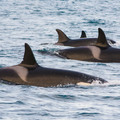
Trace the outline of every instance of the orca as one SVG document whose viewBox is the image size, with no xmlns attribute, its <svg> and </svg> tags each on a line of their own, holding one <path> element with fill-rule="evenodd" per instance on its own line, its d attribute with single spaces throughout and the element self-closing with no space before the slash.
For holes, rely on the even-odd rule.
<svg viewBox="0 0 120 120">
<path fill-rule="evenodd" d="M 58 42 L 54 44 L 57 45 L 68 46 L 77 47 L 82 46 L 95 45 L 97 41 L 97 38 L 87 38 L 85 31 L 82 31 L 81 37 L 78 39 L 72 39 L 68 38 L 64 32 L 59 29 L 56 29 L 56 30 L 58 34 Z M 116 42 L 110 39 L 107 39 L 111 44 L 115 44 Z"/>
<path fill-rule="evenodd" d="M 93 83 L 103 84 L 107 82 L 107 81 L 101 78 L 86 74 L 78 72 L 68 70 L 58 69 L 49 68 L 43 67 L 39 65 L 38 64 L 30 47 L 26 42 L 25 45 L 25 51 L 24 55 L 23 60 L 20 64 L 9 67 L 0 68 L 0 79 L 3 81 L 18 85 L 28 85 L 32 86 L 47 87 L 54 87 L 68 85 L 72 84 L 75 85 L 89 85 Z"/>
<path fill-rule="evenodd" d="M 72 48 L 65 49 L 59 50 L 57 51 L 58 55 L 59 55 L 66 58 L 71 59 L 84 61 L 97 62 L 109 62 L 107 63 L 114 62 L 119 63 L 120 61 L 120 49 L 116 48 L 113 47 L 108 44 L 104 31 L 100 28 L 98 28 L 98 38 L 96 44 L 92 46 L 83 46 Z"/>
</svg>

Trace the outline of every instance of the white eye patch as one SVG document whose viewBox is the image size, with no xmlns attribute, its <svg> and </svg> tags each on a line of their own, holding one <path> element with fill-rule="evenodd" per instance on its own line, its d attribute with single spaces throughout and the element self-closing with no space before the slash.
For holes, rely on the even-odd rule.
<svg viewBox="0 0 120 120">
<path fill-rule="evenodd" d="M 90 83 L 80 82 L 78 82 L 77 85 L 87 86 L 91 84 Z"/>
</svg>

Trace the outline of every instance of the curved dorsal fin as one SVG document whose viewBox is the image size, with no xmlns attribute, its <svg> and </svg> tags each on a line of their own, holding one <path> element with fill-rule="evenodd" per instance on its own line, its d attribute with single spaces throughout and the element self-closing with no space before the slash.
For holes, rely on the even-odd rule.
<svg viewBox="0 0 120 120">
<path fill-rule="evenodd" d="M 33 53 L 30 47 L 26 42 L 25 44 L 25 50 L 23 60 L 21 63 L 22 65 L 27 66 L 37 66 L 38 65 L 35 58 Z"/>
<path fill-rule="evenodd" d="M 87 37 L 85 31 L 82 31 L 80 39 L 81 38 L 86 38 Z"/>
<path fill-rule="evenodd" d="M 100 28 L 98 28 L 98 37 L 97 41 L 96 46 L 103 47 L 110 47 L 110 46 L 107 41 L 104 31 Z"/>
<path fill-rule="evenodd" d="M 60 43 L 65 42 L 69 40 L 70 40 L 66 35 L 64 32 L 59 29 L 56 29 L 56 30 L 58 34 L 58 42 Z"/>
</svg>

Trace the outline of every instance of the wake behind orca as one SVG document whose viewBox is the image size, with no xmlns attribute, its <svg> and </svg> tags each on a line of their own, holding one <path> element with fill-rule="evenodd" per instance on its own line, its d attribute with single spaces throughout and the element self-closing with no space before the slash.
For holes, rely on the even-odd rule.
<svg viewBox="0 0 120 120">
<path fill-rule="evenodd" d="M 75 47 L 84 46 L 95 45 L 97 41 L 97 38 L 87 38 L 86 34 L 83 30 L 81 36 L 79 39 L 72 39 L 68 38 L 64 32 L 59 29 L 56 29 L 56 30 L 58 34 L 58 42 L 54 44 L 58 45 L 69 46 Z M 110 39 L 106 39 L 112 44 L 115 44 L 116 42 Z"/>
<path fill-rule="evenodd" d="M 44 87 L 55 87 L 60 85 L 60 86 L 72 84 L 77 85 L 88 85 L 93 83 L 96 82 L 100 84 L 106 83 L 107 81 L 101 78 L 100 78 L 86 74 L 78 72 L 67 70 L 58 69 L 46 68 L 41 66 L 37 63 L 33 53 L 29 45 L 26 42 L 25 47 L 25 51 L 23 60 L 20 64 L 16 65 L 10 67 L 0 68 L 0 79 L 5 81 L 8 82 L 20 85 L 28 85 Z"/>
<path fill-rule="evenodd" d="M 84 61 L 99 62 L 115 62 L 119 63 L 120 61 L 120 49 L 112 47 L 108 44 L 106 37 L 102 29 L 99 28 L 98 31 L 99 32 L 97 41 L 95 45 L 91 46 L 84 46 L 73 48 L 59 50 L 57 51 L 59 55 L 69 59 L 80 60 Z"/>
</svg>

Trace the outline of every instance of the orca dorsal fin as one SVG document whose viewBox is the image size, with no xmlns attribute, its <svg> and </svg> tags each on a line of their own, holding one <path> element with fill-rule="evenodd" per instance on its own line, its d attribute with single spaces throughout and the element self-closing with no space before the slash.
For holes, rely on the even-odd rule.
<svg viewBox="0 0 120 120">
<path fill-rule="evenodd" d="M 80 39 L 81 38 L 86 38 L 87 37 L 85 31 L 82 31 Z"/>
<path fill-rule="evenodd" d="M 107 41 L 104 31 L 100 28 L 98 28 L 98 37 L 97 41 L 96 46 L 101 47 L 106 47 L 104 48 L 110 47 L 110 46 Z"/>
<path fill-rule="evenodd" d="M 59 29 L 56 29 L 56 30 L 58 34 L 58 41 L 59 43 L 66 42 L 70 40 L 66 35 L 64 32 Z"/>
<path fill-rule="evenodd" d="M 25 45 L 25 50 L 23 60 L 20 65 L 29 66 L 34 66 L 34 67 L 38 66 L 38 65 L 35 58 L 33 53 L 30 47 L 26 42 Z"/>
</svg>

